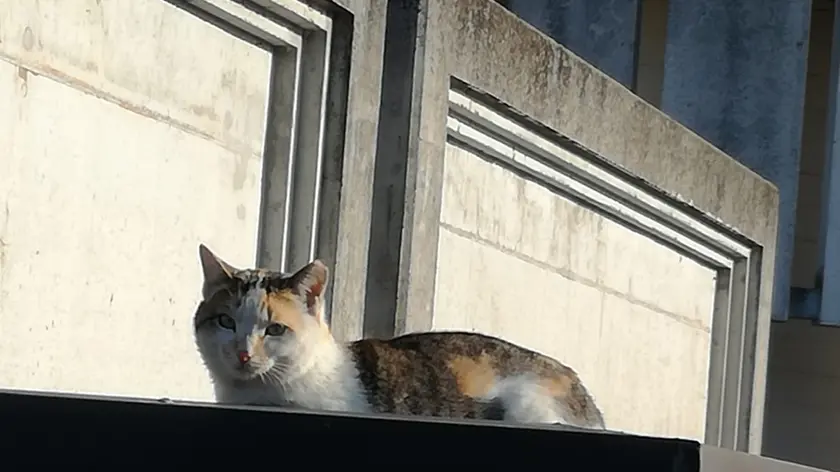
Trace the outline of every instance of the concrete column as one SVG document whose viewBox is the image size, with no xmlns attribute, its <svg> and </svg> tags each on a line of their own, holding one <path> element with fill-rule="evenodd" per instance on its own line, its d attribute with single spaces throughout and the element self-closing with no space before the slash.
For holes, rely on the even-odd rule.
<svg viewBox="0 0 840 472">
<path fill-rule="evenodd" d="M 794 233 L 806 72 L 811 0 L 670 0 L 661 109 L 777 186 L 780 193 L 779 228 L 776 261 L 773 312 L 774 319 L 786 319 L 789 307 L 791 268 L 794 245 Z"/>
<path fill-rule="evenodd" d="M 818 320 L 819 324 L 836 326 L 840 325 L 840 120 L 837 115 L 840 110 L 840 9 L 835 2 L 833 33 L 832 37 L 829 96 L 827 123 L 825 164 L 822 186 L 820 252 L 821 261 L 819 278 L 816 289 L 821 296 Z"/>
<path fill-rule="evenodd" d="M 638 23 L 641 0 L 500 0 L 503 5 L 529 23 L 630 89 L 635 89 L 635 83 L 638 43 Z"/>
</svg>

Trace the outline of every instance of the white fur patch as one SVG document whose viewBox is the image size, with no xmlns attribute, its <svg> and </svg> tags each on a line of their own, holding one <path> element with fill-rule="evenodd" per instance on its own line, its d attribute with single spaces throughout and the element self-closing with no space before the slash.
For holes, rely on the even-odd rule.
<svg viewBox="0 0 840 472">
<path fill-rule="evenodd" d="M 339 344 L 326 342 L 307 352 L 308 359 L 297 368 L 294 373 L 282 377 L 250 380 L 243 382 L 231 382 L 216 378 L 217 399 L 224 403 L 289 406 L 315 410 L 338 411 L 365 413 L 371 410 L 363 393 L 356 369 L 348 355 Z"/>
<path fill-rule="evenodd" d="M 555 423 L 568 424 L 559 403 L 544 386 L 540 385 L 536 376 L 527 374 L 498 379 L 486 396 L 487 401 L 499 400 L 505 411 L 504 421 L 520 423 Z"/>
</svg>

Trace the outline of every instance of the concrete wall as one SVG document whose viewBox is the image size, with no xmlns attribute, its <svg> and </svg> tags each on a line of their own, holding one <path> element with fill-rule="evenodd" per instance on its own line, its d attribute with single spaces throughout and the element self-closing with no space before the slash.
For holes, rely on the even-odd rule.
<svg viewBox="0 0 840 472">
<path fill-rule="evenodd" d="M 339 339 L 443 328 L 473 329 L 495 334 L 559 358 L 578 370 L 599 400 L 611 428 L 649 434 L 686 437 L 753 450 L 760 446 L 770 298 L 778 197 L 775 188 L 490 0 L 453 2 L 313 1 L 314 8 L 292 0 L 257 0 L 246 9 L 229 0 L 211 0 L 187 11 L 162 0 L 142 0 L 116 10 L 95 0 L 69 10 L 58 1 L 0 6 L 0 90 L 9 106 L 0 111 L 0 146 L 11 151 L 1 160 L 0 185 L 5 211 L 0 228 L 0 387 L 207 399 L 209 387 L 192 344 L 190 322 L 201 283 L 195 247 L 202 240 L 234 264 L 282 266 L 317 254 L 333 266 L 332 325 Z M 289 199 L 285 187 L 289 181 L 311 193 Z M 293 169 L 287 164 L 298 154 L 316 157 Z"/>
<path fill-rule="evenodd" d="M 829 84 L 834 2 L 826 0 L 813 0 L 808 57 L 808 72 L 807 76 L 799 176 L 799 189 L 797 201 L 795 242 L 791 281 L 794 287 L 814 288 L 815 276 L 818 271 L 822 176 L 824 172 L 827 117 L 829 98 L 828 94 Z"/>
<path fill-rule="evenodd" d="M 617 222 L 456 145 L 448 144 L 446 149 L 433 329 L 467 329 L 497 335 L 550 355 L 576 368 L 604 411 L 609 428 L 645 434 L 703 439 L 705 430 L 711 321 L 715 290 L 715 272 Z"/>
<path fill-rule="evenodd" d="M 840 342 L 840 333 L 836 329 L 816 326 L 804 320 L 792 320 L 772 325 L 771 335 L 763 454 L 831 470 L 840 470 L 840 457 L 837 453 L 834 438 L 840 433 L 835 400 L 840 394 L 840 370 L 837 366 L 835 348 Z M 826 0 L 814 0 L 809 39 L 808 66 L 797 205 L 796 234 L 791 280 L 794 287 L 813 288 L 818 267 L 820 193 L 825 155 L 825 139 L 834 3 Z M 664 27 L 668 4 L 667 0 L 646 0 L 643 4 L 638 74 L 638 95 L 658 107 L 661 96 L 662 70 L 662 53 L 665 44 Z"/>
<path fill-rule="evenodd" d="M 799 463 L 786 461 L 726 450 L 719 448 L 702 445 L 700 449 L 700 472 L 819 472 L 826 469 L 818 469 Z"/>
<path fill-rule="evenodd" d="M 733 448 L 755 450 L 760 447 L 777 201 L 775 188 L 493 2 L 472 0 L 454 3 L 422 1 L 391 4 L 388 20 L 404 26 L 387 45 L 385 70 L 395 81 L 384 83 L 383 109 L 399 110 L 404 120 L 383 120 L 377 165 L 390 183 L 374 199 L 385 202 L 372 219 L 381 221 L 383 244 L 372 246 L 371 271 L 383 274 L 368 294 L 366 332 L 381 335 L 438 328 L 471 329 L 493 333 L 565 360 L 580 372 L 604 407 L 609 426 L 627 431 L 696 438 Z"/>
<path fill-rule="evenodd" d="M 46 389 L 139 395 L 175 394 L 192 398 L 209 398 L 209 384 L 191 344 L 191 318 L 201 277 L 196 257 L 196 245 L 203 240 L 239 264 L 255 260 L 260 202 L 261 156 L 270 55 L 162 1 L 132 2 L 116 9 L 95 1 L 71 8 L 57 2 L 14 2 L 6 4 L 0 27 L 0 80 L 3 159 L 0 186 L 4 206 L 0 294 L 0 382 L 4 387 Z M 200 39 L 206 58 L 230 58 L 222 61 L 197 58 L 194 39 Z M 178 69 L 175 81 L 166 71 Z"/>
<path fill-rule="evenodd" d="M 764 455 L 831 470 L 840 470 L 840 456 L 837 452 L 836 439 L 840 433 L 840 411 L 837 407 L 837 400 L 840 396 L 840 367 L 836 361 L 840 356 L 840 333 L 837 329 L 817 326 L 806 320 L 790 320 L 783 323 L 774 323 L 771 331 L 770 364 L 768 375 L 767 414 L 765 421 Z"/>
<path fill-rule="evenodd" d="M 791 282 L 794 287 L 813 288 L 818 267 L 820 200 L 820 192 L 825 150 L 826 112 L 827 114 L 831 38 L 833 22 L 834 1 L 829 0 L 813 0 L 810 30 L 807 79 L 799 174 L 794 252 L 792 265 Z M 661 105 L 667 22 L 668 0 L 643 0 L 640 27 L 640 43 L 636 82 L 636 94 L 657 107 Z"/>
<path fill-rule="evenodd" d="M 273 178 L 298 148 L 280 148 L 296 134 L 304 147 L 313 163 L 323 152 L 321 218 L 317 253 L 331 263 L 339 259 L 332 293 L 341 314 L 333 318 L 340 338 L 360 334 L 364 280 L 343 273 L 364 273 L 368 227 L 364 195 L 369 194 L 376 125 L 384 22 L 384 2 L 345 2 L 343 6 L 325 5 L 324 17 L 336 19 L 334 27 L 300 38 L 288 33 L 294 30 L 229 1 L 210 2 L 210 13 L 155 0 L 113 3 L 90 0 L 70 5 L 56 1 L 4 2 L 0 9 L 0 149 L 0 284 L 0 388 L 40 389 L 118 395 L 210 399 L 212 391 L 192 341 L 192 315 L 198 301 L 201 278 L 196 246 L 202 241 L 235 265 L 254 266 L 260 252 L 272 257 L 277 253 L 265 233 L 278 217 L 269 209 L 287 182 Z M 333 65 L 329 93 L 323 96 L 316 80 L 311 94 L 277 66 L 289 57 L 317 58 L 305 39 L 328 36 L 319 53 Z M 288 22 L 305 31 L 319 21 L 303 3 L 265 1 L 260 4 L 287 15 Z M 312 109 L 290 120 L 297 100 Z M 349 211 L 361 216 L 336 218 L 335 213 Z M 322 101 L 340 114 L 323 113 Z"/>
<path fill-rule="evenodd" d="M 836 399 L 840 397 L 840 367 L 838 354 L 840 331 L 833 327 L 818 326 L 804 320 L 791 320 L 772 325 L 768 379 L 767 410 L 763 454 L 830 470 L 840 470 L 840 459 L 835 440 L 840 432 L 840 413 Z M 799 195 L 797 204 L 796 251 L 793 269 L 794 286 L 810 288 L 814 286 L 814 275 L 817 269 L 820 205 L 820 193 L 825 155 L 825 138 L 834 6 L 834 2 L 815 1 L 812 17 L 801 162 Z"/>
<path fill-rule="evenodd" d="M 639 44 L 638 59 L 636 69 L 636 84 L 635 92 L 649 103 L 659 108 L 661 104 L 664 74 L 667 31 L 668 0 L 643 0 L 641 4 L 641 12 L 639 22 Z"/>
<path fill-rule="evenodd" d="M 818 326 L 804 320 L 791 320 L 772 325 L 765 436 L 763 454 L 830 470 L 840 470 L 840 459 L 835 440 L 840 432 L 840 413 L 836 399 L 840 397 L 840 367 L 838 353 L 840 342 L 840 331 L 833 327 Z M 825 136 L 834 3 L 815 1 L 812 19 L 801 163 L 800 188 L 797 211 L 797 249 L 793 275 L 794 286 L 812 288 L 817 267 L 820 204 L 820 193 L 825 155 Z"/>
</svg>

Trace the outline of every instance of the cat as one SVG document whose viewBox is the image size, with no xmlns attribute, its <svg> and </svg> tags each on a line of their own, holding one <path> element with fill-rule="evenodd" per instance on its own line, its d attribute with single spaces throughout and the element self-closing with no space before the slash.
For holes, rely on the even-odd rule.
<svg viewBox="0 0 840 472">
<path fill-rule="evenodd" d="M 324 318 L 325 310 L 323 296 L 328 280 L 328 267 L 317 259 L 291 275 L 262 269 L 236 269 L 201 244 L 198 249 L 203 273 L 202 299 L 194 314 L 195 342 L 214 385 L 216 399 L 219 403 L 284 406 L 315 410 L 470 418 L 523 423 L 557 423 L 604 430 L 603 416 L 574 370 L 553 359 L 492 336 L 466 332 L 434 332 L 406 334 L 389 339 L 365 339 L 341 344 L 332 336 Z"/>
</svg>

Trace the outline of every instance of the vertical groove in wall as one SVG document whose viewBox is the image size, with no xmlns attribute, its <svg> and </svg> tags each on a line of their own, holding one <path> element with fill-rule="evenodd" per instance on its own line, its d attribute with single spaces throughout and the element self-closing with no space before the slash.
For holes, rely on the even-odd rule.
<svg viewBox="0 0 840 472">
<path fill-rule="evenodd" d="M 721 425 L 723 421 L 723 385 L 726 363 L 726 346 L 728 342 L 729 309 L 730 299 L 731 270 L 718 270 L 716 282 L 716 288 L 712 318 L 710 338 L 710 357 L 708 373 L 707 407 L 705 437 L 704 443 L 712 445 L 719 445 L 721 437 Z"/>
<path fill-rule="evenodd" d="M 660 107 L 664 72 L 665 47 L 667 34 L 667 20 L 668 0 L 641 0 L 637 32 L 636 65 L 633 90 L 637 95 L 656 107 Z"/>
<path fill-rule="evenodd" d="M 347 106 L 350 78 L 350 67 L 353 43 L 353 17 L 348 12 L 336 10 L 332 15 L 332 34 L 329 50 L 329 62 L 330 72 L 327 76 L 327 91 L 324 127 L 321 181 L 321 193 L 315 255 L 335 270 L 338 251 L 339 237 L 339 224 L 342 193 L 342 177 L 344 172 L 345 136 L 347 121 Z M 335 327 L 331 316 L 334 311 L 333 296 L 338 283 L 335 279 L 333 270 L 333 283 L 328 284 L 325 299 L 326 306 L 331 308 L 328 312 L 328 320 L 335 334 L 343 339 L 349 330 L 347 326 Z M 350 316 L 349 312 L 342 315 Z"/>
<path fill-rule="evenodd" d="M 840 109 L 838 102 L 840 98 L 840 52 L 837 48 L 840 41 L 840 13 L 835 4 L 832 27 L 830 62 L 829 97 L 828 101 L 827 126 L 828 139 L 823 139 L 826 143 L 822 171 L 820 199 L 819 248 L 820 269 L 819 280 L 822 295 L 819 320 L 820 325 L 835 326 L 840 325 L 840 314 L 837 309 L 840 299 L 837 288 L 840 283 L 840 226 L 838 222 L 838 209 L 840 209 L 840 139 L 840 132 L 837 114 Z"/>
<path fill-rule="evenodd" d="M 311 261 L 315 256 L 314 240 L 317 236 L 322 172 L 323 145 L 323 117 L 326 94 L 325 79 L 329 72 L 329 64 L 325 62 L 329 49 L 327 31 L 306 31 L 303 35 L 301 58 L 299 125 L 296 154 L 300 156 L 295 163 L 292 176 L 294 203 L 290 208 L 288 246 L 288 271 L 294 271 Z"/>
<path fill-rule="evenodd" d="M 825 220 L 825 210 L 824 206 L 827 175 L 825 165 L 827 157 L 831 151 L 832 138 L 828 135 L 833 129 L 831 78 L 832 72 L 831 62 L 833 45 L 834 15 L 833 2 L 812 1 L 811 27 L 809 33 L 804 115 L 800 151 L 799 185 L 798 189 L 796 220 L 794 231 L 794 254 L 792 266 L 791 285 L 800 288 L 813 289 L 822 271 L 823 242 L 820 222 Z"/>
<path fill-rule="evenodd" d="M 286 243 L 288 223 L 290 164 L 295 145 L 298 60 L 298 52 L 293 48 L 278 47 L 273 51 L 266 123 L 265 142 L 263 156 L 263 173 L 257 265 L 263 267 L 276 270 L 283 270 L 287 251 Z"/>
<path fill-rule="evenodd" d="M 415 57 L 417 48 L 418 12 L 424 0 L 389 1 L 388 7 L 382 82 L 381 111 L 378 129 L 368 262 L 369 275 L 367 282 L 364 325 L 364 336 L 375 336 L 388 337 L 394 334 L 405 200 L 407 165 L 409 148 L 411 123 L 414 114 L 413 105 L 414 91 L 417 85 L 415 78 Z"/>
<path fill-rule="evenodd" d="M 633 71 L 629 88 L 635 93 L 637 93 L 639 72 L 641 40 L 642 36 L 642 17 L 644 0 L 637 1 L 637 9 L 635 17 L 635 36 L 633 41 L 632 62 Z"/>
<path fill-rule="evenodd" d="M 749 258 L 747 271 L 746 304 L 744 328 L 741 383 L 743 387 L 741 390 L 739 414 L 739 428 L 737 438 L 739 450 L 748 451 L 751 443 L 756 442 L 755 436 L 761 439 L 763 418 L 759 416 L 753 419 L 755 406 L 753 401 L 755 397 L 756 378 L 766 379 L 766 371 L 756 372 L 756 358 L 758 342 L 759 324 L 759 311 L 762 262 L 763 264 L 762 250 L 757 248 L 752 253 Z M 758 393 L 761 400 L 759 413 L 763 411 L 764 391 L 766 387 L 762 386 Z M 757 422 L 753 420 L 761 420 Z"/>
<path fill-rule="evenodd" d="M 728 449 L 744 451 L 746 445 L 738 443 L 739 432 L 744 425 L 740 424 L 742 406 L 740 402 L 742 389 L 746 387 L 741 384 L 743 378 L 744 336 L 746 328 L 749 261 L 745 259 L 740 259 L 735 261 L 731 277 L 728 336 L 726 349 L 727 353 L 726 357 L 722 409 L 721 437 L 719 446 Z"/>
</svg>

